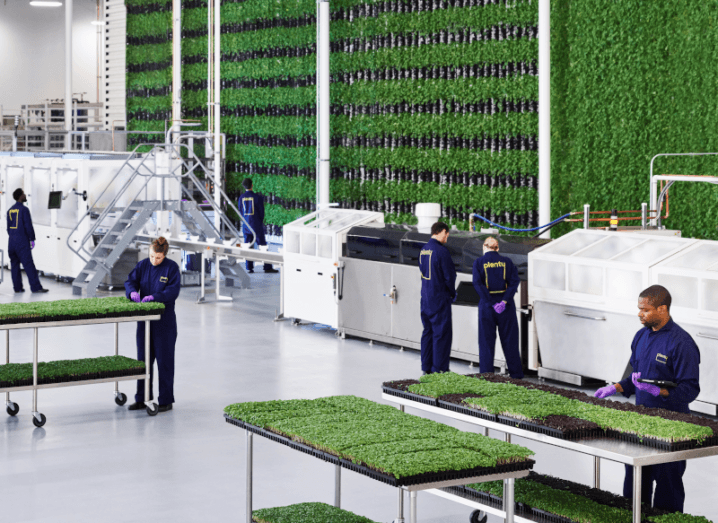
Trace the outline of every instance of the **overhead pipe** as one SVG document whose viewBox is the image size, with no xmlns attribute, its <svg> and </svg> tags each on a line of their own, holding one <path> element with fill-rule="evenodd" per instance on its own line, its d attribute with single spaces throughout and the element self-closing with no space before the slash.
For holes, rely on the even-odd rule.
<svg viewBox="0 0 718 523">
<path fill-rule="evenodd" d="M 64 127 L 66 132 L 65 141 L 65 150 L 71 150 L 71 137 L 70 133 L 73 129 L 72 104 L 72 34 L 73 12 L 73 0 L 65 0 L 65 82 L 64 105 Z"/>
<path fill-rule="evenodd" d="M 330 202 L 330 72 L 330 5 L 328 0 L 317 0 L 317 78 L 316 82 L 317 104 L 317 149 L 316 170 L 317 174 L 316 183 L 316 194 L 317 210 L 329 206 Z"/>
</svg>

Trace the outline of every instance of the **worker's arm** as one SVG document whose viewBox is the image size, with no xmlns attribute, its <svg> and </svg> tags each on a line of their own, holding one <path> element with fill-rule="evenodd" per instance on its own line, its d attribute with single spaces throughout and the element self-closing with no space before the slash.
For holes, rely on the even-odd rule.
<svg viewBox="0 0 718 523">
<path fill-rule="evenodd" d="M 126 292 L 126 297 L 131 300 L 130 295 L 135 292 L 140 293 L 140 284 L 142 273 L 140 266 L 143 264 L 140 261 L 130 273 L 124 285 Z"/>
<path fill-rule="evenodd" d="M 615 385 L 618 392 L 622 393 L 625 397 L 629 397 L 636 392 L 635 386 L 632 381 L 630 374 L 628 377 Z M 644 334 L 645 330 L 640 330 L 634 337 L 631 347 L 631 352 L 632 350 L 630 361 L 631 366 L 634 372 L 638 372 L 638 363 L 636 357 L 636 350 L 640 337 Z"/>
<path fill-rule="evenodd" d="M 180 272 L 177 264 L 172 263 L 168 272 L 168 281 L 163 290 L 152 294 L 154 300 L 162 303 L 166 303 L 174 301 L 178 298 L 180 291 L 180 280 L 181 282 Z"/>
<path fill-rule="evenodd" d="M 36 240 L 35 233 L 32 223 L 31 215 L 29 210 L 26 206 L 22 206 L 21 211 L 23 214 L 23 225 L 28 241 L 33 242 Z"/>
<path fill-rule="evenodd" d="M 473 285 L 475 289 L 481 300 L 487 300 L 486 303 L 490 303 L 490 294 L 488 289 L 486 285 L 484 272 L 482 271 L 479 263 L 481 258 L 479 258 L 473 262 Z"/>
<path fill-rule="evenodd" d="M 694 401 L 700 393 L 699 376 L 700 353 L 696 343 L 688 336 L 686 335 L 681 337 L 670 350 L 670 359 L 673 367 L 674 381 L 677 386 L 670 390 L 662 389 L 660 396 L 665 398 L 672 403 L 676 402 L 689 404 Z"/>
<path fill-rule="evenodd" d="M 507 303 L 513 301 L 515 295 L 520 285 L 521 281 L 519 277 L 518 270 L 511 260 L 507 258 L 507 263 L 509 264 L 508 271 L 507 285 L 507 289 L 504 294 L 503 301 Z"/>
<path fill-rule="evenodd" d="M 452 299 L 456 297 L 457 294 L 456 289 L 456 272 L 454 264 L 450 254 L 449 254 L 448 250 L 444 250 L 442 257 L 442 271 L 445 279 L 445 283 Z"/>
</svg>

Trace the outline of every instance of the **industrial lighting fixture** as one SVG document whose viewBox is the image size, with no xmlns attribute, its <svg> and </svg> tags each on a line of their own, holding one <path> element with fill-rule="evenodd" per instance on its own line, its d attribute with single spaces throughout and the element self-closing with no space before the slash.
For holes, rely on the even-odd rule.
<svg viewBox="0 0 718 523">
<path fill-rule="evenodd" d="M 56 1 L 46 1 L 34 0 L 30 2 L 30 5 L 36 7 L 58 7 L 62 6 L 62 2 Z"/>
</svg>

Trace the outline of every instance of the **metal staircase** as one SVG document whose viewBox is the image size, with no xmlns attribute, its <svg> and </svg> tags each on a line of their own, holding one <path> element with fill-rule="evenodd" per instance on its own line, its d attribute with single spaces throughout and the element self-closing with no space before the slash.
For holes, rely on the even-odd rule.
<svg viewBox="0 0 718 523">
<path fill-rule="evenodd" d="M 198 237 L 200 241 L 222 244 L 226 238 L 199 208 L 196 202 L 192 199 L 193 189 L 198 191 L 204 199 L 220 217 L 228 238 L 227 242 L 233 244 L 241 242 L 240 233 L 219 207 L 194 172 L 198 169 L 204 172 L 205 177 L 212 177 L 213 173 L 197 158 L 189 147 L 183 144 L 154 144 L 152 151 L 144 156 L 136 155 L 137 148 L 129 157 L 70 234 L 67 241 L 68 247 L 85 261 L 85 266 L 72 283 L 74 295 L 81 295 L 85 290 L 87 297 L 94 297 L 98 287 L 125 250 L 143 230 L 157 211 L 171 211 L 175 217 L 180 219 L 191 235 Z M 190 200 L 143 200 L 138 197 L 147 191 L 148 183 L 161 178 L 163 184 L 161 193 L 164 194 L 164 180 L 171 179 L 189 182 L 190 189 L 180 182 L 182 194 Z M 75 248 L 70 241 L 84 221 L 91 218 L 94 214 L 99 216 Z M 101 209 L 96 207 L 110 187 L 122 184 L 112 199 Z M 220 189 L 221 196 L 242 220 L 245 227 L 254 232 L 225 193 Z M 106 227 L 110 227 L 95 248 L 90 249 L 94 236 Z M 118 207 L 118 202 L 127 196 L 130 191 L 132 202 L 126 207 Z M 121 213 L 118 219 L 112 224 L 113 215 L 117 212 Z M 133 167 L 130 160 L 138 161 L 137 165 Z M 164 157 L 165 162 L 158 162 L 159 157 Z M 187 158 L 180 158 L 183 152 Z M 160 170 L 168 172 L 157 174 Z"/>
</svg>

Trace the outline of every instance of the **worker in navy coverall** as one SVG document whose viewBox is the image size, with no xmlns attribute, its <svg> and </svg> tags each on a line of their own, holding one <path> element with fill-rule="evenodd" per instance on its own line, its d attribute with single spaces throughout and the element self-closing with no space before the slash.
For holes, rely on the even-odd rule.
<svg viewBox="0 0 718 523">
<path fill-rule="evenodd" d="M 153 368 L 155 359 L 157 360 L 159 384 L 159 413 L 171 410 L 174 402 L 173 387 L 174 382 L 175 348 L 177 336 L 177 325 L 175 311 L 175 302 L 179 295 L 181 279 L 179 265 L 166 257 L 169 247 L 168 242 L 163 236 L 152 242 L 149 258 L 139 262 L 129 275 L 125 284 L 126 296 L 133 301 L 145 303 L 154 301 L 163 303 L 165 308 L 160 320 L 150 321 L 150 356 L 148 364 L 150 365 L 150 398 L 144 397 L 144 380 L 138 380 L 135 401 L 128 410 L 139 410 L 145 408 L 145 401 L 152 400 L 153 382 Z M 139 360 L 145 361 L 145 321 L 139 321 L 137 327 L 136 340 Z"/>
<path fill-rule="evenodd" d="M 674 322 L 670 316 L 671 296 L 667 289 L 659 285 L 653 285 L 640 293 L 638 301 L 639 318 L 644 327 L 635 335 L 631 347 L 632 352 L 630 361 L 633 371 L 632 375 L 618 383 L 601 388 L 595 393 L 595 397 L 604 398 L 619 392 L 626 397 L 636 394 L 636 404 L 654 408 L 659 408 L 689 414 L 689 405 L 700 394 L 699 375 L 700 354 L 697 345 L 688 333 Z M 641 502 L 650 505 L 655 481 L 655 492 L 652 507 L 675 512 L 683 512 L 685 492 L 682 478 L 686 469 L 686 460 L 658 465 L 643 466 Z M 633 468 L 626 465 L 626 475 L 624 483 L 624 497 L 632 498 Z M 674 388 L 660 388 L 654 384 L 642 383 L 639 379 L 669 381 L 678 385 Z"/>
<path fill-rule="evenodd" d="M 421 364 L 423 373 L 448 372 L 452 340 L 452 319 L 451 306 L 456 297 L 455 283 L 456 279 L 456 271 L 448 249 L 444 246 L 449 236 L 449 228 L 445 223 L 437 222 L 431 228 L 431 239 L 421 249 L 419 259 L 422 285 L 421 292 L 421 318 L 423 326 L 421 341 Z"/>
<path fill-rule="evenodd" d="M 251 178 L 245 178 L 242 183 L 243 187 L 247 190 L 239 197 L 238 206 L 241 214 L 249 224 L 256 234 L 256 242 L 257 246 L 265 246 L 267 245 L 264 233 L 264 200 L 262 195 L 253 192 L 253 184 Z M 244 243 L 252 243 L 254 240 L 254 235 L 245 227 L 243 227 Z M 263 267 L 265 273 L 276 273 L 279 271 L 273 268 L 271 264 L 265 263 Z M 250 274 L 254 272 L 254 262 L 247 260 L 246 265 L 247 270 Z"/>
<path fill-rule="evenodd" d="M 23 287 L 20 265 L 24 268 L 29 280 L 31 291 L 35 293 L 49 292 L 41 285 L 31 252 L 35 244 L 35 234 L 29 209 L 24 204 L 28 200 L 22 189 L 18 188 L 12 193 L 16 203 L 7 211 L 7 230 L 9 238 L 8 253 L 11 264 L 11 274 L 14 291 L 19 294 L 25 291 Z"/>
<path fill-rule="evenodd" d="M 510 259 L 499 254 L 499 243 L 494 237 L 488 237 L 483 244 L 484 255 L 473 262 L 473 284 L 480 298 L 479 307 L 479 360 L 481 373 L 493 373 L 496 336 L 497 327 L 509 373 L 512 378 L 522 379 L 524 375 L 519 349 L 519 329 L 514 298 L 520 284 L 518 270 Z"/>
</svg>

